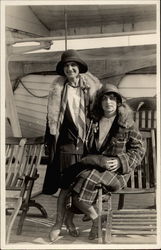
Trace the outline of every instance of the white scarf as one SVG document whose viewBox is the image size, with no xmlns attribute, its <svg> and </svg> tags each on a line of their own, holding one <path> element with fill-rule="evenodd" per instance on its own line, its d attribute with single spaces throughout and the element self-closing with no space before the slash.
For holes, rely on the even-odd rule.
<svg viewBox="0 0 161 250">
<path fill-rule="evenodd" d="M 109 132 L 110 129 L 112 125 L 115 118 L 115 116 L 108 118 L 104 117 L 103 116 L 99 122 L 99 136 L 97 144 L 98 149 L 100 148 Z"/>
</svg>

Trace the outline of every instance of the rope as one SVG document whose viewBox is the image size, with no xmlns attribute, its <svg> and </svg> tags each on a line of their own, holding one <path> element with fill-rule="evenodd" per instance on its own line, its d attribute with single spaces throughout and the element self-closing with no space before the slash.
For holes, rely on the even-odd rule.
<svg viewBox="0 0 161 250">
<path fill-rule="evenodd" d="M 22 83 L 21 84 L 25 89 L 28 93 L 37 98 L 47 98 L 48 96 L 49 95 L 44 96 L 40 96 L 36 95 L 29 90 L 24 84 L 19 77 L 17 80 L 18 83 Z M 17 84 L 17 86 L 18 86 L 18 85 Z"/>
</svg>

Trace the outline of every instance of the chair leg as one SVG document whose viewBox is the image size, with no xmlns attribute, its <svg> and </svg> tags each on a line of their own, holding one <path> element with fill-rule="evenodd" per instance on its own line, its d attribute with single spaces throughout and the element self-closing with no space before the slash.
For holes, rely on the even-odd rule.
<svg viewBox="0 0 161 250">
<path fill-rule="evenodd" d="M 16 206 L 9 219 L 8 226 L 6 232 L 6 243 L 9 243 L 9 240 L 11 232 L 12 227 L 18 213 L 21 207 L 22 203 L 22 198 L 20 197 L 17 202 L 16 205 Z"/>
<path fill-rule="evenodd" d="M 112 204 L 111 193 L 107 194 L 109 195 L 109 199 L 107 201 L 107 221 L 106 226 L 105 239 L 105 243 L 109 243 L 111 242 L 111 238 L 112 222 Z"/>
<path fill-rule="evenodd" d="M 36 200 L 30 200 L 29 205 L 29 207 L 35 207 L 41 211 L 39 212 L 41 212 L 43 217 L 46 218 L 48 217 L 47 213 L 43 206 L 35 201 Z"/>
<path fill-rule="evenodd" d="M 119 211 L 121 209 L 123 209 L 124 205 L 124 194 L 120 194 L 119 197 L 118 207 Z"/>
<path fill-rule="evenodd" d="M 30 200 L 27 206 L 23 205 L 22 206 L 22 215 L 21 213 L 20 217 L 17 230 L 17 235 L 20 235 L 22 233 L 22 229 L 25 218 L 30 207 L 34 207 L 38 208 L 41 212 L 44 218 L 47 218 L 48 216 L 46 211 L 43 207 L 43 206 L 36 202 L 34 201 L 36 200 Z"/>
<path fill-rule="evenodd" d="M 102 212 L 102 188 L 99 188 L 98 193 L 98 244 L 102 244 L 103 243 L 102 234 L 102 222 L 101 218 Z"/>
<path fill-rule="evenodd" d="M 22 211 L 22 215 L 21 213 L 20 217 L 17 229 L 17 235 L 20 235 L 22 233 L 22 229 L 25 218 L 28 210 L 28 207 L 24 207 Z"/>
<path fill-rule="evenodd" d="M 38 203 L 34 200 L 31 199 L 31 197 L 32 189 L 34 185 L 34 181 L 30 182 L 30 188 L 28 194 L 27 192 L 26 200 L 26 204 L 28 204 L 28 207 L 35 207 L 40 210 L 41 213 L 44 218 L 47 218 L 48 216 L 46 211 L 43 206 Z M 37 173 L 37 169 L 34 171 L 36 171 L 34 177 L 35 175 L 35 180 L 37 179 L 39 175 Z"/>
</svg>

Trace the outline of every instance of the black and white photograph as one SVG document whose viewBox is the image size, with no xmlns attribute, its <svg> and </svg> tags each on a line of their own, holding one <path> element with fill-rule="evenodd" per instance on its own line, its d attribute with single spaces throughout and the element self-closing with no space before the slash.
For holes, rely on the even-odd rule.
<svg viewBox="0 0 161 250">
<path fill-rule="evenodd" d="M 160 203 L 161 191 L 160 144 L 160 0 L 136 0 L 76 1 L 2 0 L 1 5 L 1 144 L 1 250 L 61 249 L 161 249 L 161 207 Z"/>
</svg>

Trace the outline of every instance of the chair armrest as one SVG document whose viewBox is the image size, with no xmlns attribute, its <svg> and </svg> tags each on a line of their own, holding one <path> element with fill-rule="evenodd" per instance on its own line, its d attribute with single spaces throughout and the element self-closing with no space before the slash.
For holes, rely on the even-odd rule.
<svg viewBox="0 0 161 250">
<path fill-rule="evenodd" d="M 25 177 L 26 181 L 35 180 L 39 177 L 39 174 L 36 173 L 35 176 L 32 177 L 28 176 Z"/>
<path fill-rule="evenodd" d="M 35 176 L 31 177 L 27 175 L 25 177 L 25 175 L 18 177 L 18 179 L 23 180 L 26 182 L 27 182 L 31 180 L 36 180 L 39 176 L 40 175 L 36 173 Z"/>
<path fill-rule="evenodd" d="M 100 183 L 99 182 L 96 186 L 97 189 L 103 188 L 102 184 Z"/>
</svg>

